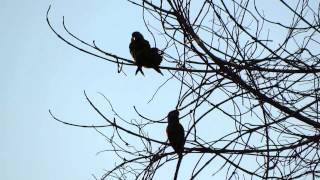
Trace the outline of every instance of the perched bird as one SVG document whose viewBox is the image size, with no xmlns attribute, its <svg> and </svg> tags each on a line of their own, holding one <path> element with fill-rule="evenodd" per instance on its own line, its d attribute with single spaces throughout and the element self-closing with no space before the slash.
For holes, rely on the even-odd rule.
<svg viewBox="0 0 320 180">
<path fill-rule="evenodd" d="M 135 62 L 138 67 L 135 74 L 136 74 L 140 71 L 144 76 L 142 69 L 145 53 L 149 51 L 150 49 L 150 45 L 148 41 L 144 39 L 143 35 L 139 32 L 138 33 L 137 31 L 132 33 L 131 41 L 129 45 L 130 54 L 131 54 Z"/>
<path fill-rule="evenodd" d="M 154 69 L 159 73 L 163 75 L 159 67 L 160 63 L 161 65 L 162 59 L 162 52 L 157 48 L 151 48 L 149 52 L 149 56 L 148 58 L 151 63 L 149 67 L 149 68 L 153 68 Z M 146 67 L 148 67 L 147 65 Z"/>
<path fill-rule="evenodd" d="M 166 131 L 168 138 L 170 144 L 176 153 L 181 157 L 184 149 L 185 139 L 184 135 L 184 130 L 183 126 L 179 123 L 179 112 L 178 110 L 174 110 L 168 113 L 168 125 L 166 129 Z"/>
<path fill-rule="evenodd" d="M 149 43 L 148 41 L 144 39 L 143 35 L 139 32 L 133 32 L 132 34 L 131 41 L 129 45 L 129 49 L 135 63 L 138 67 L 135 74 L 136 74 L 140 71 L 144 76 L 144 74 L 142 70 L 142 66 L 149 68 L 153 68 L 158 72 L 161 74 L 163 73 L 160 71 L 159 66 L 162 60 L 162 55 L 159 49 L 157 48 L 151 48 Z"/>
<path fill-rule="evenodd" d="M 174 110 L 168 113 L 168 125 L 166 129 L 167 134 L 169 142 L 169 143 L 177 154 L 178 154 L 178 160 L 175 172 L 174 179 L 176 180 L 178 176 L 178 173 L 182 159 L 182 154 L 184 150 L 185 138 L 184 130 L 183 126 L 179 123 L 179 112 L 178 110 Z"/>
</svg>

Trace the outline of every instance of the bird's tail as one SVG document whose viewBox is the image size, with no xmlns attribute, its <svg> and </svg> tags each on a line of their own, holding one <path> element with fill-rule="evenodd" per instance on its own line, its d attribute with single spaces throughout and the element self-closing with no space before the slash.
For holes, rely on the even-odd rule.
<svg viewBox="0 0 320 180">
<path fill-rule="evenodd" d="M 182 153 L 179 153 L 178 156 L 178 160 L 175 172 L 174 179 L 175 180 L 177 180 L 178 176 L 178 171 L 179 173 L 180 166 L 182 159 L 183 156 Z"/>
<path fill-rule="evenodd" d="M 153 67 L 155 70 L 163 76 L 163 74 L 160 69 L 159 67 Z"/>
<path fill-rule="evenodd" d="M 136 71 L 135 74 L 136 76 L 139 71 L 140 71 L 143 76 L 144 76 L 144 72 L 142 71 L 142 67 L 140 67 L 138 66 Z"/>
</svg>

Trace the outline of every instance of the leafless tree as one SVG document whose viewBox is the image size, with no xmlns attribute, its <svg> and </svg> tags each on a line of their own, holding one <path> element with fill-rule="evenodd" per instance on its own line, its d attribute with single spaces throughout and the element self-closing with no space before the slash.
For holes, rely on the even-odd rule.
<svg viewBox="0 0 320 180">
<path fill-rule="evenodd" d="M 182 161 L 180 169 L 187 166 L 192 170 L 183 173 L 190 179 L 195 179 L 206 175 L 210 177 L 220 173 L 227 179 L 296 179 L 302 177 L 315 179 L 320 177 L 319 161 L 320 117 L 319 111 L 320 81 L 320 1 L 296 0 L 261 1 L 255 0 L 161 0 L 157 1 L 147 0 L 128 1 L 142 9 L 144 21 L 156 22 L 158 26 L 145 23 L 151 35 L 161 38 L 167 44 L 163 50 L 165 59 L 160 68 L 170 79 L 174 78 L 181 87 L 175 90 L 179 92 L 177 99 L 177 109 L 181 112 L 180 119 L 188 124 L 185 128 L 186 140 L 183 157 L 190 157 L 192 161 Z M 166 117 L 158 117 L 162 120 L 153 120 L 144 116 L 141 112 L 136 111 L 142 121 L 128 121 L 115 112 L 114 119 L 107 118 L 86 95 L 87 99 L 96 112 L 106 120 L 105 131 L 114 132 L 108 135 L 99 130 L 109 141 L 110 153 L 117 155 L 122 162 L 103 175 L 100 179 L 151 179 L 161 174 L 156 174 L 161 168 L 165 168 L 170 161 L 176 161 L 178 157 L 166 143 L 149 136 L 147 130 L 155 127 L 160 123 L 166 123 Z M 128 66 L 135 66 L 132 60 L 100 48 L 94 43 L 84 42 L 65 27 L 65 31 L 73 38 L 87 47 L 81 48 L 59 34 L 51 25 L 47 15 L 48 24 L 56 35 L 66 43 L 81 51 L 117 64 L 119 73 Z M 205 124 L 218 124 L 225 129 L 225 135 L 219 136 L 214 133 L 210 135 L 202 133 Z M 140 143 L 130 144 L 129 137 Z M 59 119 L 52 114 L 56 120 L 67 123 Z M 219 120 L 215 119 L 216 115 L 222 118 Z M 69 123 L 71 125 L 85 127 L 80 125 Z M 214 130 L 216 127 L 206 127 Z"/>
</svg>

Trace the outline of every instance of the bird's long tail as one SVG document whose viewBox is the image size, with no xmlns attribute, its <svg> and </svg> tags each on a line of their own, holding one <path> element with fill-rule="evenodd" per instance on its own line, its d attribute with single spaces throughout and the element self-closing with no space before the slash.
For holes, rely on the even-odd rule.
<svg viewBox="0 0 320 180">
<path fill-rule="evenodd" d="M 178 176 L 178 171 L 179 173 L 180 166 L 182 159 L 183 155 L 182 157 L 182 153 L 177 155 L 179 156 L 178 159 L 178 160 L 175 172 L 174 179 L 175 180 L 177 180 Z"/>
</svg>

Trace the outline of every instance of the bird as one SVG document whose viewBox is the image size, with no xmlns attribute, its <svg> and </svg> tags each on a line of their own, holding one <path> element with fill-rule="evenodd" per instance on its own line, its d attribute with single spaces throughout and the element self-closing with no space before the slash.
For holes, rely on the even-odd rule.
<svg viewBox="0 0 320 180">
<path fill-rule="evenodd" d="M 179 123 L 179 111 L 177 110 L 173 110 L 168 113 L 168 124 L 166 130 L 167 135 L 168 137 L 169 143 L 174 150 L 178 155 L 179 157 L 182 156 L 183 150 L 184 150 L 185 138 L 184 130 L 183 126 Z"/>
<path fill-rule="evenodd" d="M 174 150 L 178 155 L 178 160 L 175 172 L 174 179 L 176 180 L 178 176 L 178 173 L 182 159 L 182 154 L 184 150 L 185 139 L 185 135 L 183 126 L 179 123 L 179 111 L 177 110 L 173 110 L 168 113 L 168 124 L 166 130 L 167 135 L 169 142 L 169 143 Z"/>
<path fill-rule="evenodd" d="M 156 71 L 162 75 L 163 75 L 159 67 L 160 63 L 161 64 L 163 57 L 162 58 L 162 53 L 159 49 L 154 47 L 155 48 L 151 48 L 149 52 L 149 58 L 148 56 L 149 61 L 146 61 L 151 65 L 145 66 L 147 67 L 155 69 Z"/>
<path fill-rule="evenodd" d="M 144 74 L 142 70 L 142 66 L 144 67 L 151 68 L 155 69 L 157 72 L 163 75 L 161 71 L 160 70 L 159 66 L 162 60 L 162 54 L 161 52 L 157 47 L 151 48 L 149 42 L 145 40 L 143 36 L 140 32 L 136 31 L 132 33 L 131 41 L 129 45 L 129 47 L 130 53 L 133 58 L 136 65 L 137 65 L 137 69 L 135 74 L 136 74 L 140 71 L 144 76 Z"/>
<path fill-rule="evenodd" d="M 140 32 L 136 31 L 132 33 L 131 40 L 129 47 L 130 53 L 133 58 L 135 63 L 138 67 L 135 74 L 136 74 L 140 71 L 144 76 L 142 69 L 145 53 L 146 52 L 150 50 L 150 45 L 148 41 L 144 39 L 143 35 Z"/>
</svg>

